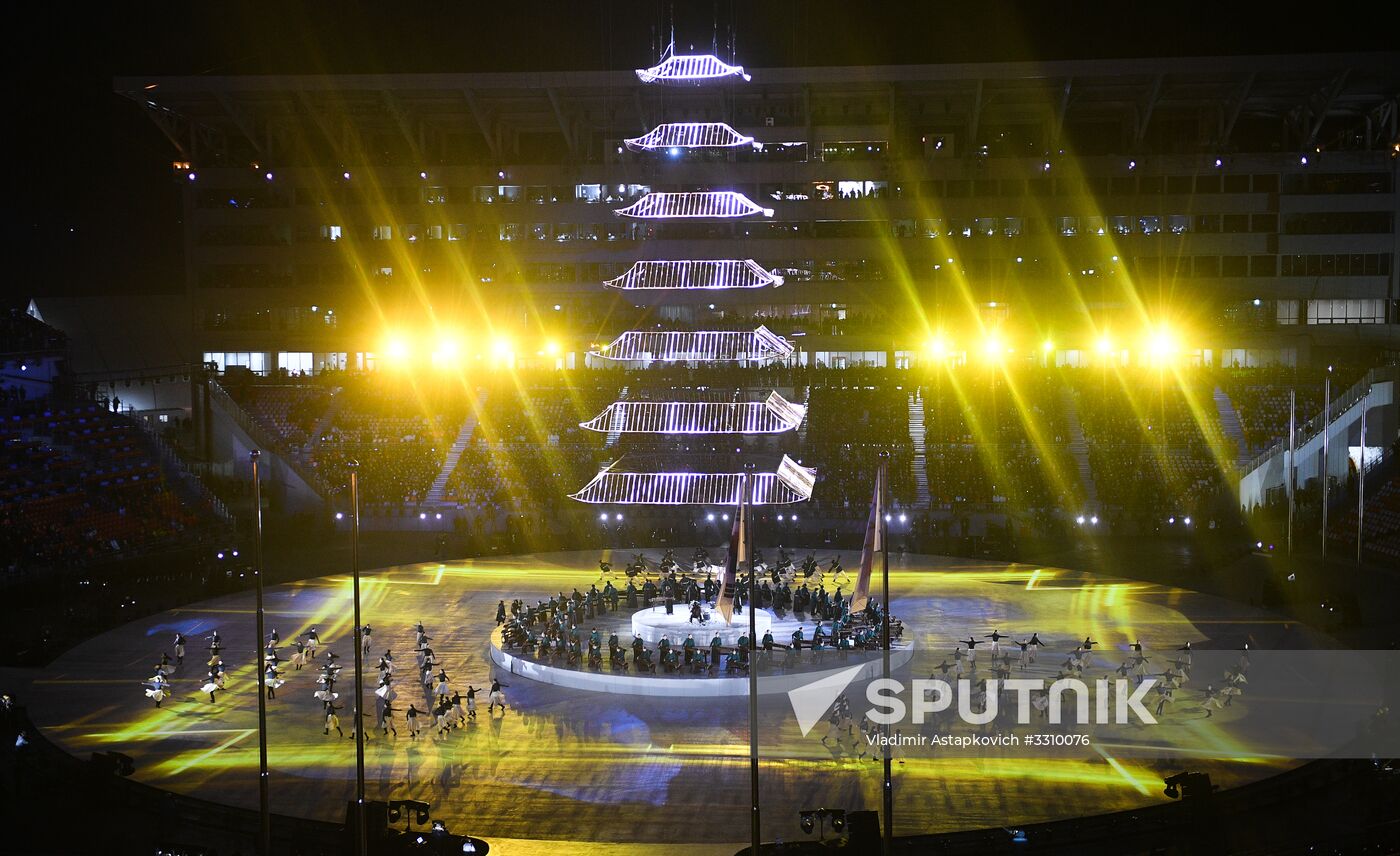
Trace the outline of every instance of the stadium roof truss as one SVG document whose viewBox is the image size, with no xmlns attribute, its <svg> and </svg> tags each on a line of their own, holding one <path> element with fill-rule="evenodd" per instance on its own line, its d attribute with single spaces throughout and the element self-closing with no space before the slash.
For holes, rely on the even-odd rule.
<svg viewBox="0 0 1400 856">
<path fill-rule="evenodd" d="M 623 290 L 745 289 L 782 286 L 784 278 L 765 269 L 752 260 L 652 260 L 635 262 L 629 270 L 619 277 L 604 281 L 606 287 Z"/>
<path fill-rule="evenodd" d="M 700 83 L 730 77 L 738 77 L 746 81 L 751 80 L 751 75 L 747 74 L 742 66 L 730 65 L 711 54 L 706 55 L 669 55 L 657 65 L 646 69 L 636 69 L 636 75 L 644 83 Z"/>
<path fill-rule="evenodd" d="M 768 218 L 774 216 L 774 209 L 761 207 L 737 191 L 702 191 L 698 192 L 651 192 L 626 208 L 614 210 L 620 216 L 641 219 L 714 219 L 747 217 L 760 214 Z"/>
<path fill-rule="evenodd" d="M 806 413 L 806 406 L 788 402 L 774 390 L 763 402 L 670 402 L 616 401 L 590 421 L 580 423 L 580 427 L 602 433 L 684 434 L 774 434 L 793 430 L 800 425 Z"/>
<path fill-rule="evenodd" d="M 735 148 L 747 145 L 756 148 L 762 148 L 762 144 L 756 142 L 752 136 L 743 135 L 724 122 L 683 122 L 661 124 L 641 137 L 624 139 L 625 146 L 634 152 L 653 151 L 675 148 Z"/>
<path fill-rule="evenodd" d="M 795 348 L 788 341 L 774 334 L 763 325 L 753 331 L 663 331 L 627 331 L 597 351 L 590 352 L 596 357 L 617 361 L 707 361 L 712 362 L 765 361 L 788 358 Z"/>
<path fill-rule="evenodd" d="M 646 472 L 622 472 L 609 467 L 601 471 L 586 485 L 569 497 L 580 502 L 594 504 L 687 505 L 739 505 L 742 473 Z M 817 471 L 801 466 L 785 455 L 775 472 L 753 473 L 751 501 L 755 505 L 775 505 L 790 504 L 810 500 Z"/>
</svg>

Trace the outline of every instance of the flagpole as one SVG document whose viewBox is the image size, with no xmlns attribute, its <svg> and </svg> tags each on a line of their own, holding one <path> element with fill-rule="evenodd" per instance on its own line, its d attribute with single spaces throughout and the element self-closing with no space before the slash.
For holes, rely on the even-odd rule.
<svg viewBox="0 0 1400 856">
<path fill-rule="evenodd" d="M 751 816 L 751 854 L 758 856 L 761 844 L 759 791 L 758 695 L 758 683 L 756 653 L 756 620 L 757 598 L 755 562 L 752 550 L 752 515 L 743 522 L 744 551 L 749 559 L 749 717 L 750 755 Z M 751 501 L 753 463 L 749 463 L 741 480 L 741 501 L 739 515 L 744 515 L 747 511 L 746 503 Z"/>
<path fill-rule="evenodd" d="M 359 539 L 360 513 L 358 482 L 358 461 L 352 460 L 348 462 L 352 511 L 351 520 L 351 550 L 354 639 L 354 703 L 353 708 L 356 745 L 356 804 L 354 838 L 356 856 L 368 856 L 367 828 L 365 813 L 365 774 L 364 747 L 366 720 L 362 712 L 363 700 L 363 627 L 361 615 L 361 601 Z"/>
<path fill-rule="evenodd" d="M 264 650 L 266 645 L 263 585 L 264 564 L 259 460 L 261 453 L 259 449 L 249 451 L 252 472 L 255 556 L 255 620 L 257 640 L 255 667 L 258 684 L 259 820 L 258 852 L 263 856 L 271 856 L 270 804 L 266 705 L 266 665 Z"/>
<path fill-rule="evenodd" d="M 879 498 L 879 517 L 877 524 L 881 537 L 883 603 L 882 618 L 882 677 L 888 682 L 891 676 L 890 635 L 890 615 L 888 529 L 886 517 L 888 482 L 888 466 L 890 455 L 888 451 L 881 451 L 877 475 Z M 887 856 L 893 854 L 893 812 L 892 757 L 890 742 L 890 727 L 887 722 L 884 726 L 883 784 L 883 853 Z"/>
</svg>

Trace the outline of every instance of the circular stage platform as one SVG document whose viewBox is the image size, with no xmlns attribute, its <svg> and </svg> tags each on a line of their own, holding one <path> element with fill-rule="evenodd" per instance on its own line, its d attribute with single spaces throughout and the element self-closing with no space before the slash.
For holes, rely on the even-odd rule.
<svg viewBox="0 0 1400 856">
<path fill-rule="evenodd" d="M 726 624 L 718 612 L 711 605 L 704 605 L 703 621 L 695 622 L 690 619 L 690 610 L 685 603 L 677 603 L 669 615 L 665 606 L 654 606 L 636 611 L 630 618 L 631 633 L 641 637 L 649 646 L 658 644 L 664 636 L 673 644 L 680 645 L 688 635 L 694 634 L 697 646 L 706 647 L 713 636 L 718 635 L 723 646 L 730 647 L 736 645 L 740 637 L 749 632 L 749 618 L 746 613 L 734 614 L 732 623 Z M 768 609 L 759 609 L 754 620 L 758 639 L 771 630 L 777 638 L 787 639 L 800 624 L 794 617 L 780 622 Z"/>
<path fill-rule="evenodd" d="M 501 641 L 501 629 L 491 632 L 491 661 L 511 676 L 587 692 L 609 692 L 621 695 L 680 696 L 684 698 L 714 698 L 749 695 L 749 677 L 734 674 L 708 675 L 594 671 L 560 667 L 508 650 Z M 595 620 L 604 637 L 615 630 L 624 647 L 631 642 L 622 632 L 629 624 L 650 648 L 666 637 L 675 646 L 682 646 L 689 635 L 696 637 L 696 649 L 705 657 L 714 635 L 720 636 L 720 646 L 731 647 L 749 632 L 748 614 L 734 615 L 734 623 L 727 626 L 714 611 L 704 625 L 682 620 L 679 606 L 668 616 L 665 607 L 641 608 L 629 617 L 625 614 L 604 616 Z M 854 652 L 828 651 L 817 659 L 809 650 L 802 668 L 783 672 L 767 654 L 759 653 L 760 672 L 759 695 L 780 695 L 847 670 L 857 664 L 862 669 L 851 676 L 851 681 L 867 681 L 880 676 L 884 664 L 871 658 L 871 651 Z M 760 609 L 755 619 L 760 640 L 770 628 L 777 639 L 789 640 L 800 625 L 810 636 L 816 622 L 799 622 L 790 615 L 781 619 L 766 609 Z M 890 669 L 899 671 L 914 655 L 914 644 L 900 641 L 890 652 Z"/>
<path fill-rule="evenodd" d="M 585 844 L 619 842 L 691 856 L 735 853 L 747 838 L 749 804 L 747 703 L 744 697 L 589 693 L 514 676 L 492 660 L 496 603 L 519 597 L 531 602 L 598 582 L 598 551 L 497 557 L 386 568 L 363 574 L 364 616 L 374 630 L 374 658 L 390 647 L 405 672 L 413 672 L 413 624 L 422 620 L 454 688 L 503 681 L 510 708 L 488 715 L 483 692 L 477 720 L 440 738 L 409 740 L 400 711 L 397 740 L 375 732 L 364 757 L 371 799 L 424 799 L 451 830 L 491 840 L 493 853 L 582 852 Z M 124 625 L 71 649 L 42 672 L 10 673 L 10 686 L 44 735 L 78 757 L 114 750 L 133 757 L 137 781 L 248 809 L 258 805 L 257 713 L 253 595 L 247 592 L 200 602 Z M 1102 644 L 1098 670 L 1139 641 L 1150 651 L 1171 651 L 1189 640 L 1198 649 L 1330 647 L 1330 641 L 1263 611 L 1181 589 L 1060 569 L 918 556 L 891 556 L 891 595 L 910 647 L 901 675 L 927 677 L 968 635 L 1037 633 L 1045 644 L 1036 676 L 1053 675 L 1065 653 L 1088 634 Z M 1287 759 L 1252 755 L 1238 725 L 1239 706 L 1206 720 L 1195 691 L 1174 705 L 1174 735 L 1200 750 L 1186 759 L 1130 746 L 1100 747 L 1091 757 L 980 759 L 902 757 L 895 774 L 896 834 L 1028 823 L 1160 803 L 1162 777 L 1188 767 L 1208 772 L 1220 787 L 1238 786 L 1296 765 Z M 355 784 L 355 742 L 324 730 L 314 670 L 292 671 L 268 707 L 270 783 L 274 811 L 339 821 Z M 789 709 L 782 718 L 760 719 L 764 838 L 800 839 L 798 811 L 815 806 L 879 809 L 881 764 L 833 750 L 798 729 Z M 315 626 L 323 644 L 350 663 L 350 578 L 339 574 L 268 589 L 266 624 L 288 642 Z M 178 631 L 189 638 L 187 661 L 173 672 L 173 694 L 156 710 L 141 685 Z M 217 629 L 223 639 L 229 686 L 212 704 L 199 690 L 206 670 L 202 639 Z M 426 706 L 420 689 L 404 679 L 395 707 Z M 614 550 L 608 558 L 620 564 L 635 551 Z M 847 551 L 839 559 L 852 568 L 859 559 Z M 642 550 L 655 563 L 662 550 Z"/>
</svg>

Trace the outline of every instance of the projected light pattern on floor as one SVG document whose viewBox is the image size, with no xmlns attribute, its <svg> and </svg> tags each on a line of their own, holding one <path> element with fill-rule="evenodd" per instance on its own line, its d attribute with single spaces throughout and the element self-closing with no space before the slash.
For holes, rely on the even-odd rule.
<svg viewBox="0 0 1400 856">
<path fill-rule="evenodd" d="M 677 701 L 570 692 L 502 675 L 511 709 L 488 717 L 483 700 L 476 722 L 440 738 L 409 739 L 400 712 L 397 739 L 375 732 L 366 750 L 370 799 L 424 799 L 450 828 L 493 839 L 493 853 L 496 838 L 589 842 L 634 842 L 638 854 L 671 844 L 678 853 L 733 854 L 746 836 L 749 794 L 746 699 Z M 117 750 L 135 758 L 137 781 L 250 809 L 258 804 L 255 676 L 252 593 L 227 596 L 156 615 L 92 639 L 61 656 L 23 692 L 31 717 L 47 736 L 75 755 Z M 956 639 L 993 632 L 1036 632 L 1060 656 L 1088 634 L 1118 656 L 1139 640 L 1151 651 L 1172 651 L 1188 640 L 1201 647 L 1238 649 L 1247 637 L 1263 648 L 1311 647 L 1303 629 L 1260 611 L 1183 590 L 1057 569 L 911 556 L 891 555 L 893 610 L 906 622 L 917 648 L 907 674 L 924 678 L 949 654 Z M 896 834 L 1033 822 L 1161 803 L 1162 777 L 1181 770 L 1181 763 L 1137 761 L 1127 751 L 1106 747 L 1091 759 L 907 759 L 895 768 Z M 598 552 L 479 559 L 390 568 L 364 575 L 365 620 L 374 627 L 373 661 L 390 647 L 404 672 L 413 672 L 412 626 L 421 619 L 454 686 L 486 686 L 492 677 L 485 656 L 498 599 L 542 599 L 599 581 Z M 268 708 L 272 800 L 275 812 L 339 821 L 354 787 L 354 742 L 323 731 L 320 705 L 312 698 L 317 672 L 292 670 Z M 764 838 L 799 839 L 797 811 L 814 805 L 879 808 L 880 764 L 834 756 L 787 724 L 771 724 L 759 732 L 765 758 L 762 768 Z M 316 626 L 325 649 L 350 659 L 349 576 L 330 576 L 268 590 L 268 622 L 287 642 Z M 1199 757 L 1190 764 L 1228 788 L 1292 767 L 1288 759 L 1256 757 L 1231 728 L 1238 706 L 1206 720 L 1193 702 L 1175 705 Z M 139 685 L 172 638 L 177 627 L 191 639 L 186 664 L 173 672 L 173 696 L 156 710 Z M 213 705 L 197 690 L 206 669 L 196 645 L 217 627 L 224 640 L 230 687 Z M 423 703 L 423 690 L 406 678 L 396 707 Z M 634 551 L 616 550 L 601 555 L 621 567 Z M 558 843 L 556 852 L 578 852 L 583 845 Z M 824 567 L 835 554 L 820 549 L 815 556 Z M 841 553 L 842 564 L 856 566 L 855 553 Z M 653 565 L 661 550 L 646 550 Z"/>
</svg>

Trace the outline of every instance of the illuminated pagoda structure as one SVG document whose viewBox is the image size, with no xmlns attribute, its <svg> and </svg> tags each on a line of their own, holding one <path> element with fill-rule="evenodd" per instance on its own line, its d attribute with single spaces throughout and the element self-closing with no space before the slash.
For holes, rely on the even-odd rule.
<svg viewBox="0 0 1400 856">
<path fill-rule="evenodd" d="M 665 260 L 637 261 L 624 275 L 603 282 L 606 287 L 622 290 L 708 289 L 712 290 L 744 289 L 782 286 L 784 277 L 763 268 L 751 259 L 739 260 Z"/>
<path fill-rule="evenodd" d="M 605 433 L 684 434 L 773 434 L 796 430 L 805 416 L 807 407 L 787 401 L 775 390 L 763 402 L 684 402 L 618 401 L 611 404 L 599 415 L 579 426 L 585 429 Z"/>
<path fill-rule="evenodd" d="M 659 64 L 646 69 L 636 69 L 636 75 L 645 84 L 697 84 L 736 76 L 747 82 L 752 79 L 742 66 L 729 65 L 713 55 L 678 55 L 674 53 L 674 43 L 671 44 Z"/>
<path fill-rule="evenodd" d="M 775 209 L 764 208 L 737 191 L 704 191 L 700 192 L 650 192 L 632 205 L 614 212 L 619 216 L 637 219 L 727 219 L 747 217 L 759 214 L 772 218 Z"/>
<path fill-rule="evenodd" d="M 760 363 L 789 357 L 795 349 L 789 342 L 761 326 L 752 332 L 734 331 L 628 331 L 590 354 L 596 358 L 615 361 L 638 362 L 668 361 Z"/>
<path fill-rule="evenodd" d="M 686 148 L 733 148 L 747 146 L 758 148 L 763 147 L 751 136 L 743 135 L 724 122 L 685 122 L 661 124 L 643 136 L 624 140 L 626 147 L 635 152 L 671 151 Z"/>
<path fill-rule="evenodd" d="M 580 427 L 609 435 L 609 444 L 623 435 L 685 436 L 720 435 L 781 435 L 795 430 L 806 416 L 806 406 L 787 401 L 775 389 L 763 401 L 616 401 Z M 592 360 L 643 365 L 661 362 L 761 364 L 790 358 L 796 349 L 786 339 L 761 326 L 752 331 L 627 331 L 589 353 Z M 624 459 L 609 465 L 570 497 L 584 503 L 667 505 L 738 505 L 744 472 L 633 471 Z M 752 259 L 637 260 L 627 272 L 602 284 L 607 288 L 638 292 L 702 290 L 710 294 L 781 286 L 784 279 Z M 775 210 L 758 205 L 742 194 L 728 189 L 679 192 L 653 192 L 614 213 L 621 217 L 653 221 L 682 220 L 721 220 L 773 215 Z M 624 140 L 627 148 L 637 153 L 674 156 L 681 150 L 728 149 L 763 145 L 724 122 L 663 123 L 642 136 Z M 810 499 L 816 474 L 784 454 L 774 470 L 753 473 L 749 496 L 755 505 L 789 504 Z M 713 56 L 676 56 L 670 48 L 657 66 L 636 72 L 645 84 L 701 83 L 729 78 L 750 79 L 741 67 L 730 65 Z"/>
</svg>

